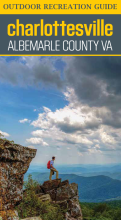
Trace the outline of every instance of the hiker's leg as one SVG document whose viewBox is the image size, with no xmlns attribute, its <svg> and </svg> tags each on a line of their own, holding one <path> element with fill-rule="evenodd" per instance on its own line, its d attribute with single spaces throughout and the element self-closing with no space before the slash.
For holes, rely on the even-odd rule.
<svg viewBox="0 0 121 220">
<path fill-rule="evenodd" d="M 56 171 L 56 179 L 58 179 L 58 171 Z"/>
<path fill-rule="evenodd" d="M 52 178 L 52 174 L 53 172 L 50 168 L 50 174 L 49 179 L 51 182 Z"/>
<path fill-rule="evenodd" d="M 58 171 L 56 169 L 54 170 L 56 173 L 56 179 L 58 179 Z"/>
</svg>

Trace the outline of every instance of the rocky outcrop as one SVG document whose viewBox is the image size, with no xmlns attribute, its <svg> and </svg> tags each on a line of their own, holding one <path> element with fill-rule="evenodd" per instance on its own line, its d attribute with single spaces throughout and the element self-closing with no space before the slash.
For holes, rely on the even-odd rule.
<svg viewBox="0 0 121 220">
<path fill-rule="evenodd" d="M 65 210 L 66 210 L 66 214 L 65 219 L 68 220 L 82 220 L 82 215 L 81 208 L 79 204 L 78 197 L 78 185 L 75 183 L 69 184 L 69 182 L 68 180 L 61 182 L 61 179 L 57 179 L 59 180 L 46 181 L 40 188 L 37 193 L 40 199 L 41 199 L 44 201 L 48 201 L 58 205 Z"/>
<path fill-rule="evenodd" d="M 0 217 L 1 215 L 3 220 L 9 220 L 18 219 L 17 214 L 14 210 L 15 205 L 19 203 L 22 199 L 23 191 L 23 179 L 24 175 L 28 169 L 30 164 L 30 163 L 35 156 L 36 154 L 36 150 L 21 146 L 2 139 L 0 139 Z"/>
<path fill-rule="evenodd" d="M 48 201 L 49 203 L 58 204 L 62 210 L 66 210 L 65 216 L 65 220 L 82 220 L 82 213 L 78 198 L 78 185 L 75 183 L 69 184 L 69 182 L 70 181 L 66 180 L 62 182 L 61 183 L 61 179 L 56 179 L 58 180 L 47 181 L 42 184 L 44 185 L 39 186 L 36 193 L 40 199 L 40 200 L 44 202 Z M 37 218 L 37 220 L 38 220 L 38 217 L 34 217 L 32 218 L 22 219 L 25 220 L 33 220 Z"/>
<path fill-rule="evenodd" d="M 23 178 L 25 174 L 29 167 L 30 163 L 36 154 L 36 150 L 21 146 L 2 139 L 0 139 L 0 215 L 3 220 L 18 220 L 18 213 L 14 210 L 15 206 L 19 204 L 22 199 L 23 195 Z M 70 184 L 68 180 L 61 182 L 61 178 L 56 180 L 48 181 L 44 182 L 42 186 L 38 186 L 36 193 L 42 202 L 48 201 L 49 203 L 58 204 L 64 211 L 66 209 L 65 220 L 82 220 L 82 214 L 78 199 L 78 185 L 74 183 Z M 28 218 L 25 220 L 41 220 L 41 217 L 33 217 L 32 218 Z"/>
</svg>

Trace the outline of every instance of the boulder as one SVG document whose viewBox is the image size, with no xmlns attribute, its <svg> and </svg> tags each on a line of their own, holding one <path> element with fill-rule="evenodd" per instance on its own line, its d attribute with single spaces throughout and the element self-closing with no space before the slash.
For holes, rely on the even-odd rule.
<svg viewBox="0 0 121 220">
<path fill-rule="evenodd" d="M 67 200 L 63 200 L 65 201 L 56 201 L 56 205 L 57 203 L 61 208 L 65 210 L 68 209 L 68 204 Z"/>
<path fill-rule="evenodd" d="M 52 190 L 46 192 L 50 195 L 50 196 L 53 201 L 57 200 L 56 199 L 56 189 L 52 189 Z"/>
<path fill-rule="evenodd" d="M 77 196 L 78 194 L 78 185 L 75 183 L 71 183 L 70 185 L 71 187 L 74 191 Z"/>
<path fill-rule="evenodd" d="M 68 208 L 69 206 L 71 216 L 75 218 L 75 217 L 82 216 L 81 208 L 79 202 L 78 201 L 78 197 L 77 196 L 69 200 L 68 204 Z"/>
<path fill-rule="evenodd" d="M 59 187 L 66 185 L 69 185 L 69 181 L 67 180 L 63 181 L 59 184 Z"/>
<path fill-rule="evenodd" d="M 60 183 L 61 183 L 61 179 L 54 179 L 56 180 L 49 181 L 45 181 L 42 186 L 41 186 L 43 190 L 45 193 L 53 189 L 57 189 L 58 188 Z"/>
<path fill-rule="evenodd" d="M 49 181 L 43 182 L 45 183 L 41 186 L 46 196 L 47 195 L 49 194 L 51 198 L 53 204 L 55 204 L 59 205 L 62 210 L 66 210 L 67 211 L 65 217 L 66 220 L 82 220 L 82 213 L 78 198 L 78 185 L 75 183 L 71 183 L 70 185 L 68 180 L 66 180 L 62 182 L 61 183 L 61 179 L 57 180 L 52 180 L 51 182 Z"/>
<path fill-rule="evenodd" d="M 67 200 L 71 198 L 72 198 L 77 195 L 78 189 L 77 188 L 77 184 L 72 184 L 68 185 L 65 185 L 61 187 L 60 186 L 57 190 L 56 197 L 56 201 L 59 201 L 67 199 Z"/>
</svg>

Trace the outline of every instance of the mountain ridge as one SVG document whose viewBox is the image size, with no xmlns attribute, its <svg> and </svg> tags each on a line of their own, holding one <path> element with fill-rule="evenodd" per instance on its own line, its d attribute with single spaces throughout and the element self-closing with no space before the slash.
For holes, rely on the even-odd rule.
<svg viewBox="0 0 121 220">
<path fill-rule="evenodd" d="M 59 177 L 62 178 L 63 181 L 67 179 L 68 179 L 70 183 L 72 183 L 74 182 L 78 184 L 79 192 L 79 199 L 83 202 L 102 202 L 107 200 L 109 201 L 113 199 L 113 200 L 121 197 L 121 181 L 119 180 L 112 179 L 112 178 L 107 176 L 101 175 L 91 177 L 87 177 L 79 176 L 75 174 L 60 174 Z M 32 174 L 32 178 L 42 184 L 44 181 L 48 180 L 49 176 L 49 173 L 44 173 L 34 172 L 30 174 Z M 25 181 L 27 178 L 27 173 L 25 176 Z"/>
</svg>

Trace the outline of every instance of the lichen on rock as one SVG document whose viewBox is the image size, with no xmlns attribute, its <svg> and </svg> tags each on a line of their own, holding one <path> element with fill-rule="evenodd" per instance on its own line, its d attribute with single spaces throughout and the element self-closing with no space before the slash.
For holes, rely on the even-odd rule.
<svg viewBox="0 0 121 220">
<path fill-rule="evenodd" d="M 9 220 L 18 219 L 17 214 L 14 210 L 15 205 L 19 203 L 22 199 L 23 193 L 23 181 L 24 175 L 28 169 L 30 164 L 30 163 L 35 156 L 36 154 L 36 150 L 21 146 L 22 145 L 15 144 L 3 139 L 0 139 L 0 217 L 1 215 L 3 220 Z"/>
<path fill-rule="evenodd" d="M 42 186 L 41 185 L 41 189 L 45 195 L 50 195 L 52 202 L 52 203 L 57 204 L 62 208 L 67 210 L 65 218 L 67 220 L 82 220 L 82 213 L 78 198 L 78 185 L 75 183 L 69 184 L 69 182 L 70 181 L 66 180 L 62 182 L 61 183 L 61 179 L 57 179 L 57 180 L 48 181 L 44 182 Z M 43 195 L 42 196 L 43 198 Z"/>
</svg>

